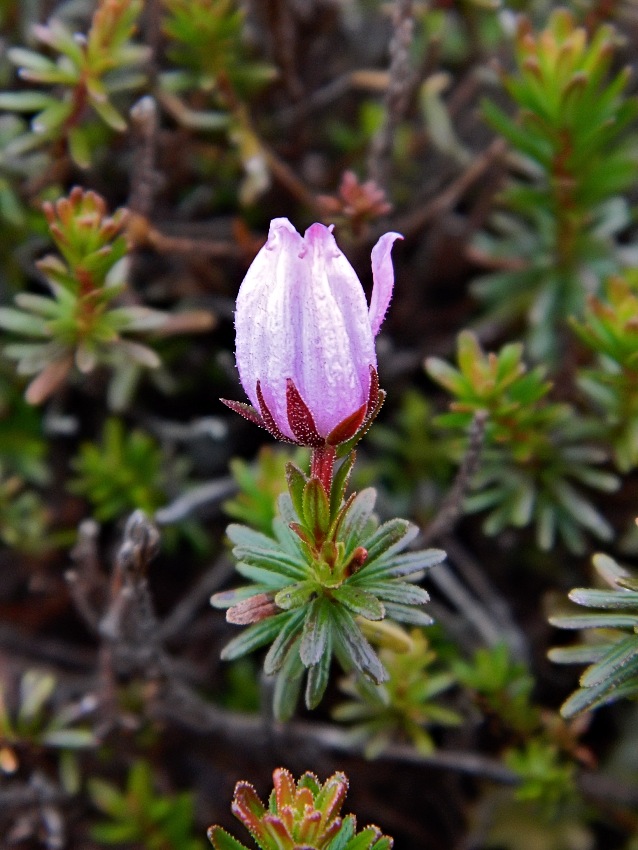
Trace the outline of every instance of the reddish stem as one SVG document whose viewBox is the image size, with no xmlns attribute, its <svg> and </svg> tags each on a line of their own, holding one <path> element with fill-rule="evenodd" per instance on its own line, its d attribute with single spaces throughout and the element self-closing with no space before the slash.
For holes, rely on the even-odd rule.
<svg viewBox="0 0 638 850">
<path fill-rule="evenodd" d="M 331 445 L 326 444 L 312 449 L 311 460 L 311 477 L 315 477 L 319 479 L 322 484 L 327 495 L 330 497 L 332 482 L 333 469 L 336 455 L 336 447 Z"/>
</svg>

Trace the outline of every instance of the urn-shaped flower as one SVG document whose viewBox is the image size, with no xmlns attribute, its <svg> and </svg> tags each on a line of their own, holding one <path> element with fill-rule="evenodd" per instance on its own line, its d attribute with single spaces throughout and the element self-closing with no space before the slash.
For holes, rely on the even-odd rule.
<svg viewBox="0 0 638 850">
<path fill-rule="evenodd" d="M 232 402 L 229 406 L 266 428 L 277 438 L 315 447 L 346 442 L 361 428 L 378 402 L 377 362 L 374 342 L 390 302 L 394 280 L 390 249 L 400 234 L 390 232 L 381 237 L 372 251 L 373 289 L 369 308 L 356 272 L 336 244 L 331 228 L 315 223 L 301 236 L 285 217 L 271 222 L 268 240 L 251 265 L 240 288 L 236 305 L 236 359 L 241 382 L 253 407 Z"/>
</svg>

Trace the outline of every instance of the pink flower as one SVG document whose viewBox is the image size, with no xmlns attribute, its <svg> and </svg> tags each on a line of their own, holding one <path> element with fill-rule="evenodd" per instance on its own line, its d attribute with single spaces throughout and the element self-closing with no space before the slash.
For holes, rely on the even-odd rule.
<svg viewBox="0 0 638 850">
<path fill-rule="evenodd" d="M 268 240 L 251 265 L 240 288 L 236 304 L 236 359 L 241 382 L 253 407 L 235 402 L 225 402 L 233 409 L 268 429 L 276 438 L 311 446 L 342 443 L 355 434 L 378 403 L 377 363 L 374 342 L 390 302 L 394 281 L 390 249 L 400 234 L 390 232 L 381 237 L 372 251 L 373 291 L 369 308 L 355 271 L 338 247 L 330 229 L 316 222 L 301 237 L 286 218 L 272 220 Z"/>
</svg>

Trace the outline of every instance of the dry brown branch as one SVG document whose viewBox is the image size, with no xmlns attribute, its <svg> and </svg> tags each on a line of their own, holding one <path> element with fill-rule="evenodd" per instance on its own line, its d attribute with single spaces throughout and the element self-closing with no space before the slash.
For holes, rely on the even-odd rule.
<svg viewBox="0 0 638 850">
<path fill-rule="evenodd" d="M 421 539 L 423 544 L 428 545 L 433 541 L 451 532 L 462 511 L 462 502 L 472 478 L 477 470 L 480 461 L 488 415 L 486 411 L 477 411 L 470 426 L 468 446 L 452 486 L 445 498 L 436 516 L 422 534 Z"/>
<path fill-rule="evenodd" d="M 368 177 L 387 191 L 391 168 L 391 161 L 395 131 L 406 110 L 413 77 L 410 64 L 410 47 L 412 42 L 414 26 L 413 4 L 411 0 L 395 0 L 394 17 L 394 31 L 390 46 L 389 81 L 384 101 L 385 111 L 383 124 L 373 139 L 368 160 Z"/>
<path fill-rule="evenodd" d="M 214 259 L 231 258 L 238 258 L 242 256 L 242 251 L 235 243 L 226 240 L 196 239 L 184 236 L 173 236 L 162 233 L 144 216 L 132 213 L 127 222 L 127 234 L 135 248 L 149 247 L 160 253 L 169 253 L 206 256 Z"/>
<path fill-rule="evenodd" d="M 443 191 L 424 206 L 405 215 L 395 222 L 396 229 L 407 238 L 420 232 L 432 222 L 452 210 L 465 193 L 489 168 L 503 157 L 507 148 L 506 142 L 498 137 L 485 150 L 478 154 L 463 172 Z"/>
</svg>

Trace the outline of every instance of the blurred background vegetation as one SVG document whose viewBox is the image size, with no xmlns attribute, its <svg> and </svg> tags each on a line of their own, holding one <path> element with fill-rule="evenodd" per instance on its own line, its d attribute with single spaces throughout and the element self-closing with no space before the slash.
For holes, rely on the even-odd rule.
<svg viewBox="0 0 638 850">
<path fill-rule="evenodd" d="M 325 778 L 339 769 L 351 778 L 347 810 L 394 837 L 396 850 L 636 850 L 638 846 L 638 528 L 638 95 L 638 6 L 631 0 L 255 0 L 0 0 L 0 711 L 0 846 L 10 848 L 201 848 L 210 823 L 234 830 L 230 807 L 236 780 L 251 781 L 265 800 L 276 766 Z M 218 398 L 244 399 L 234 366 L 232 321 L 236 292 L 274 217 L 287 216 L 300 231 L 314 221 L 334 223 L 337 240 L 370 293 L 370 246 L 388 229 L 405 234 L 394 250 L 396 293 L 377 348 L 386 406 L 359 448 L 351 484 L 377 487 L 379 519 L 400 515 L 422 527 L 418 543 L 446 549 L 449 561 L 428 571 L 430 628 L 367 623 L 366 632 L 390 674 L 382 686 L 334 670 L 322 705 L 312 713 L 299 708 L 285 725 L 272 718 L 273 685 L 252 656 L 222 663 L 219 651 L 237 632 L 207 601 L 236 584 L 225 526 L 234 519 L 272 537 L 287 462 L 307 463 L 303 450 L 290 451 L 226 409 Z"/>
</svg>

